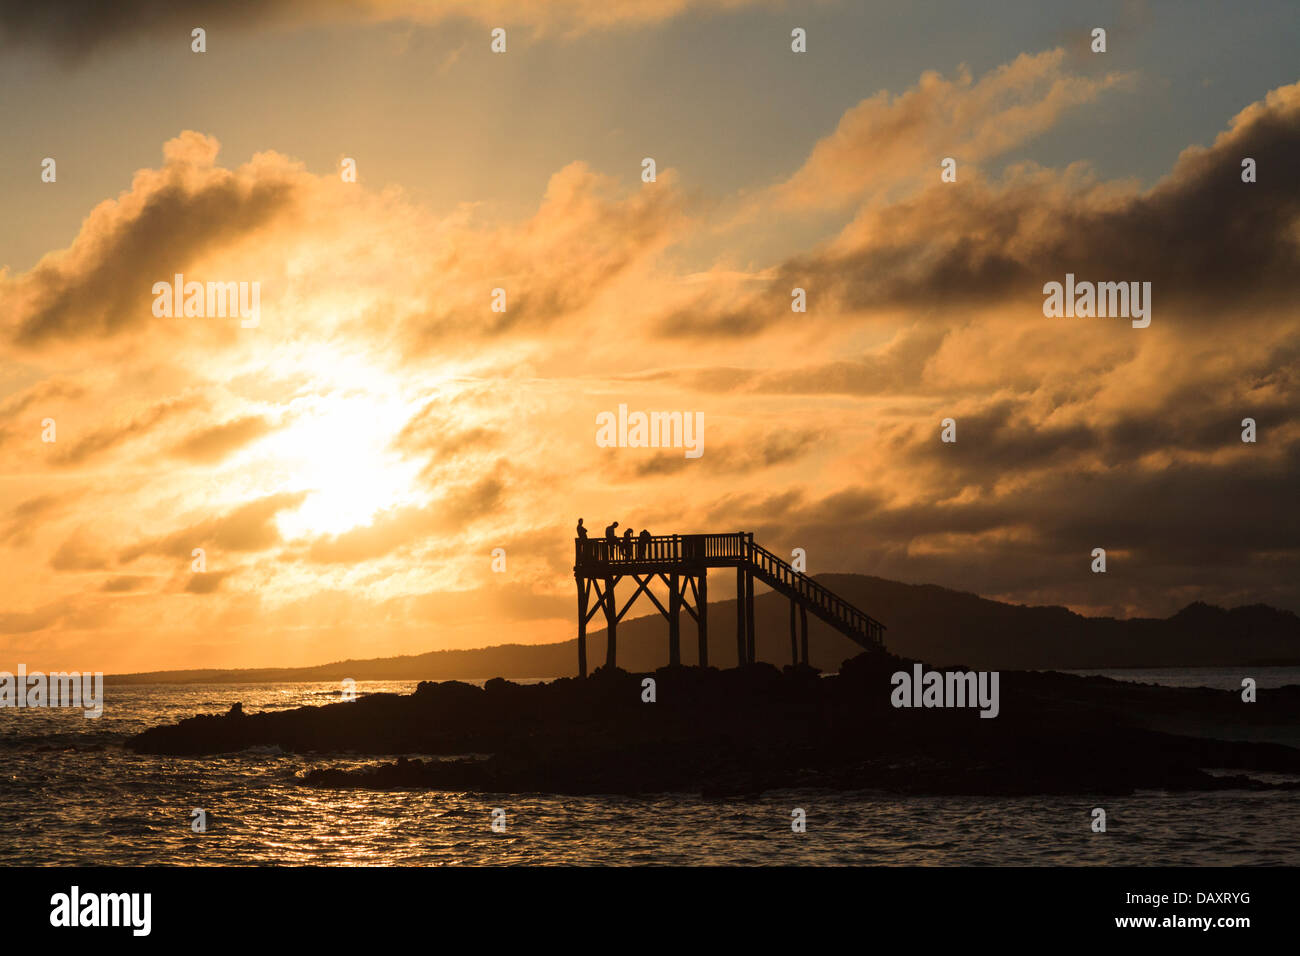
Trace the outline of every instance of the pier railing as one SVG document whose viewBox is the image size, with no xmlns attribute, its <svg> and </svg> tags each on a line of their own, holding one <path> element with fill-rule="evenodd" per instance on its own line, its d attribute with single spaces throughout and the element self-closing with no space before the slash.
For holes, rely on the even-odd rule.
<svg viewBox="0 0 1300 956">
<path fill-rule="evenodd" d="M 645 563 L 663 563 L 670 564 L 719 559 L 731 559 L 738 564 L 747 558 L 747 536 L 743 533 L 728 534 L 703 534 L 671 535 L 609 539 L 601 538 L 575 539 L 575 565 L 579 567 L 594 564 L 617 566 Z"/>
<path fill-rule="evenodd" d="M 752 574 L 777 591 L 795 600 L 842 632 L 864 644 L 881 645 L 885 626 L 766 549 L 754 543 L 752 533 L 724 533 L 720 534 L 682 534 L 636 537 L 575 539 L 575 573 L 588 576 L 631 573 L 655 573 L 699 567 L 739 567 Z"/>
</svg>

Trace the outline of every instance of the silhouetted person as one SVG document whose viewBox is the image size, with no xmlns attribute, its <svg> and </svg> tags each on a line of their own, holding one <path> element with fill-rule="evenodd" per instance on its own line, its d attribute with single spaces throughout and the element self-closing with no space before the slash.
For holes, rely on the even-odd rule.
<svg viewBox="0 0 1300 956">
<path fill-rule="evenodd" d="M 633 530 L 629 528 L 624 531 L 622 541 L 622 548 L 624 555 L 628 558 L 633 557 Z"/>
<path fill-rule="evenodd" d="M 643 529 L 638 536 L 637 553 L 638 559 L 644 559 L 647 554 L 650 541 L 651 535 L 648 529 Z"/>
<path fill-rule="evenodd" d="M 579 553 L 585 556 L 588 550 L 587 546 L 588 534 L 587 530 L 583 524 L 583 519 L 579 517 L 576 528 L 576 534 L 579 541 Z"/>
<path fill-rule="evenodd" d="M 619 523 L 616 521 L 606 527 L 605 532 L 605 537 L 607 548 L 607 553 L 606 560 L 610 560 L 617 556 L 618 540 L 616 530 Z"/>
</svg>

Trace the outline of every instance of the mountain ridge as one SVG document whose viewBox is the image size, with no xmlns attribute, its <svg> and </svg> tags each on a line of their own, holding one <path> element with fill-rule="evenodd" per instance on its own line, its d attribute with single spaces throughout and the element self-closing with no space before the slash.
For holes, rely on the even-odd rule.
<svg viewBox="0 0 1300 956">
<path fill-rule="evenodd" d="M 891 652 L 942 666 L 962 665 L 986 669 L 1067 669 L 1199 666 L 1300 665 L 1300 618 L 1293 612 L 1258 603 L 1227 609 L 1195 600 L 1168 618 L 1085 617 L 1059 605 L 1015 605 L 932 584 L 908 584 L 868 575 L 827 573 L 815 579 L 887 625 L 884 644 Z M 299 667 L 179 669 L 109 675 L 114 683 L 219 683 L 326 680 L 429 680 L 505 678 L 552 678 L 576 674 L 576 639 L 544 644 L 507 643 L 381 658 L 353 659 Z M 667 624 L 658 613 L 619 622 L 618 666 L 646 672 L 667 664 Z M 756 649 L 759 659 L 780 665 L 790 662 L 788 601 L 769 590 L 756 596 Z M 729 668 L 736 664 L 735 598 L 709 604 L 710 664 Z M 862 649 L 822 622 L 809 617 L 810 664 L 832 671 Z M 682 630 L 683 664 L 697 663 L 695 623 L 683 613 Z M 588 658 L 593 668 L 605 661 L 604 629 L 588 633 Z"/>
</svg>

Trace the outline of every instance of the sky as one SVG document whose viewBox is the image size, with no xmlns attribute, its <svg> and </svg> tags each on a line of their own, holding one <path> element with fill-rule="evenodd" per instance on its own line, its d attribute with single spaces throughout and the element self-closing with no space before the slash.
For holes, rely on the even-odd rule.
<svg viewBox="0 0 1300 956">
<path fill-rule="evenodd" d="M 1300 187 L 1300 16 L 1292 3 L 893 3 L 706 0 L 265 3 L 236 14 L 207 2 L 183 10 L 139 0 L 103 12 L 87 3 L 0 4 L 0 495 L 0 668 L 104 670 L 295 665 L 574 636 L 574 520 L 662 533 L 745 530 L 778 555 L 804 548 L 810 573 L 857 572 L 1106 616 L 1167 616 L 1193 601 L 1300 608 L 1300 424 Z M 1070 273 L 1082 280 L 1151 282 L 1151 320 L 1045 316 L 1043 286 Z M 703 415 L 704 452 L 598 445 L 596 417 L 619 408 Z M 226 315 L 160 315 L 155 287 L 181 273 L 187 281 L 258 284 L 257 325 Z M 1093 28 L 1106 29 L 1106 52 L 1092 52 Z M 1106 549 L 1107 572 L 1093 573 L 1093 549 Z M 793 29 L 806 30 L 806 53 L 791 50 Z M 193 28 L 205 29 L 206 52 L 191 50 Z"/>
</svg>

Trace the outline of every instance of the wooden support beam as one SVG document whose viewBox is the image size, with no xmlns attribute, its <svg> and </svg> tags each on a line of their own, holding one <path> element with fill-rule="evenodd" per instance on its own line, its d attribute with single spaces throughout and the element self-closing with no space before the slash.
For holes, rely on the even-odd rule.
<svg viewBox="0 0 1300 956">
<path fill-rule="evenodd" d="M 638 584 L 638 588 L 619 613 L 617 619 L 621 621 L 636 599 L 643 592 L 647 595 L 663 615 L 668 619 L 669 613 L 658 600 L 648 586 L 653 582 L 653 575 L 647 576 L 644 580 L 639 576 L 634 574 L 630 575 Z"/>
<path fill-rule="evenodd" d="M 670 666 L 680 666 L 681 662 L 680 647 L 680 616 L 679 611 L 682 601 L 679 575 L 674 572 L 671 576 L 669 601 L 670 605 L 669 624 L 669 648 Z"/>
<path fill-rule="evenodd" d="M 671 593 L 674 589 L 673 579 L 678 579 L 680 584 L 678 591 L 680 596 L 679 609 L 684 609 L 693 619 L 698 620 L 695 611 L 686 599 L 685 590 L 685 582 L 692 579 L 688 574 L 678 578 L 676 573 L 672 573 L 672 580 L 668 574 L 658 573 L 658 577 L 662 580 L 665 586 Z M 647 591 L 648 596 L 655 600 L 652 592 Z M 669 611 L 663 611 L 665 618 L 669 617 Z M 657 604 L 663 610 L 662 605 Z"/>
<path fill-rule="evenodd" d="M 707 603 L 707 569 L 702 568 L 699 575 L 697 591 L 697 604 L 698 610 L 697 619 L 699 652 L 698 661 L 700 667 L 708 667 Z"/>
<path fill-rule="evenodd" d="M 808 651 L 808 620 L 806 606 L 800 604 L 801 634 L 801 649 L 802 663 L 807 666 L 809 662 Z"/>
<path fill-rule="evenodd" d="M 796 601 L 792 596 L 790 603 L 789 629 L 792 659 L 792 666 L 798 665 L 798 652 L 796 628 Z"/>
<path fill-rule="evenodd" d="M 615 593 L 614 578 L 606 577 L 605 584 L 604 602 L 607 626 L 607 648 L 606 667 L 612 670 L 616 667 L 616 638 L 617 616 L 615 602 Z"/>
<path fill-rule="evenodd" d="M 747 657 L 750 663 L 756 662 L 754 595 L 754 577 L 752 573 L 747 571 L 745 576 L 746 580 L 746 633 Z"/>
<path fill-rule="evenodd" d="M 737 567 L 736 612 L 737 626 L 736 630 L 738 661 L 738 667 L 747 664 L 747 650 L 745 616 L 745 572 L 743 567 Z"/>
<path fill-rule="evenodd" d="M 587 653 L 586 640 L 587 606 L 589 594 L 588 578 L 578 578 L 577 583 L 578 609 L 578 657 L 579 677 L 584 679 L 587 675 Z"/>
<path fill-rule="evenodd" d="M 589 595 L 594 593 L 596 600 L 592 603 L 589 597 L 589 605 L 586 615 L 586 624 L 590 622 L 598 611 L 603 612 L 605 605 L 604 598 L 599 579 L 593 578 L 588 578 L 587 580 L 589 591 Z"/>
</svg>

